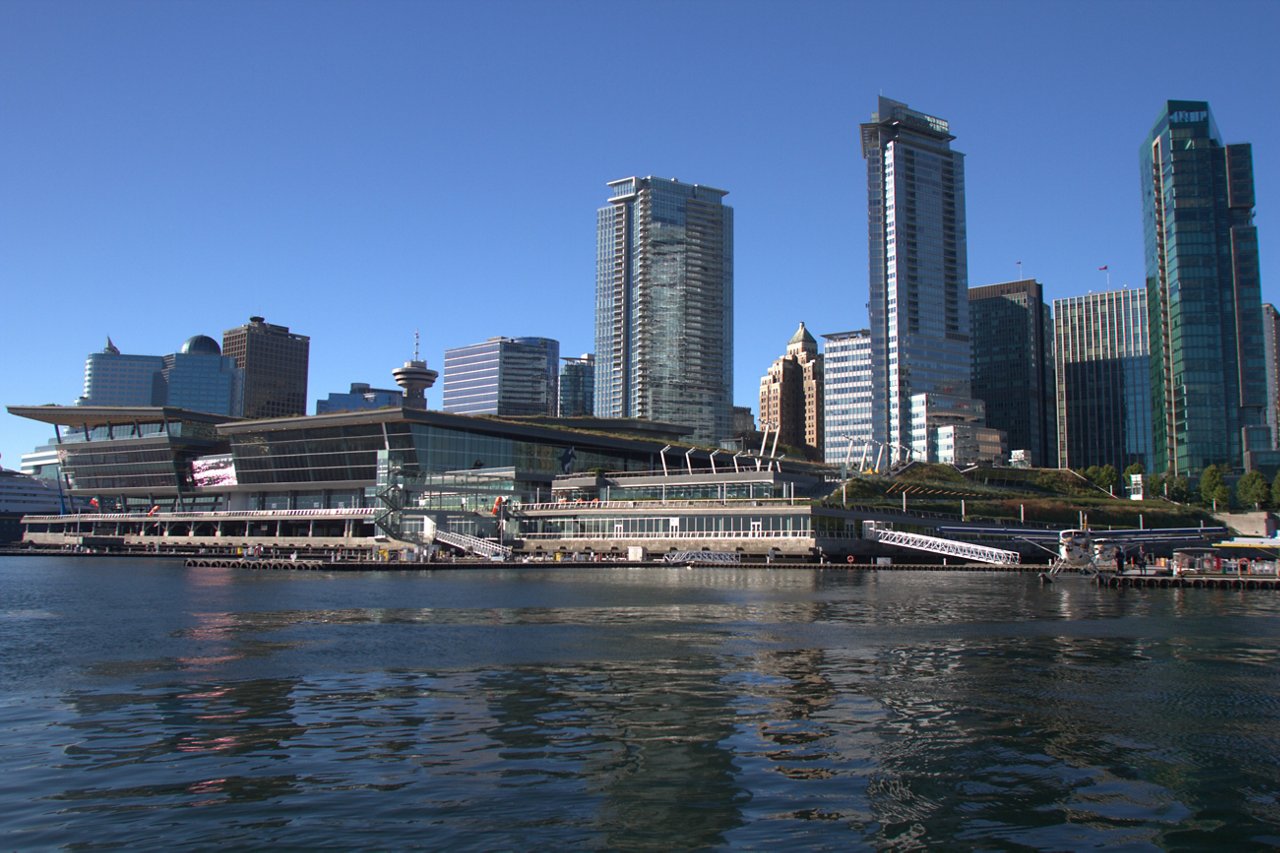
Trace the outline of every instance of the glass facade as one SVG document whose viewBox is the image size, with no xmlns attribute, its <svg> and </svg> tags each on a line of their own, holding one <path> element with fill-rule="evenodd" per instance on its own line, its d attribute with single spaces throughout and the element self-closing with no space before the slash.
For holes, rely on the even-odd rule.
<svg viewBox="0 0 1280 853">
<path fill-rule="evenodd" d="M 443 379 L 443 411 L 461 414 L 512 416 L 556 415 L 558 409 L 559 343 L 552 339 L 533 337 L 508 338 L 497 336 L 482 343 L 445 350 Z"/>
<path fill-rule="evenodd" d="M 1243 468 L 1244 450 L 1272 443 L 1266 431 L 1266 395 L 1257 234 L 1253 224 L 1254 192 L 1251 146 L 1223 144 L 1206 101 L 1168 101 L 1140 150 L 1144 224 L 1147 298 L 1151 341 L 1151 375 L 1155 470 L 1193 476 L 1210 464 Z"/>
<path fill-rule="evenodd" d="M 158 375 L 164 366 L 164 357 L 154 356 L 122 354 L 113 348 L 89 355 L 86 359 L 83 394 L 76 402 L 77 405 L 94 406 L 146 407 L 155 405 L 162 388 Z"/>
<path fill-rule="evenodd" d="M 1269 428 L 1272 448 L 1280 448 L 1280 314 L 1274 306 L 1268 303 L 1262 306 L 1263 312 L 1262 326 L 1264 346 L 1264 357 L 1266 381 L 1266 401 L 1265 418 Z"/>
<path fill-rule="evenodd" d="M 242 411 L 243 373 L 237 368 L 233 359 L 220 355 L 216 341 L 199 335 L 188 340 L 179 352 L 163 356 L 153 356 L 122 354 L 111 344 L 102 352 L 90 354 L 86 361 L 83 396 L 75 402 L 80 406 L 135 407 L 168 407 L 238 417 Z"/>
<path fill-rule="evenodd" d="M 876 451 L 871 446 L 872 436 L 871 336 L 868 329 L 824 335 L 824 397 L 825 461 L 829 464 L 857 464 L 862 461 L 865 453 L 868 462 L 875 464 Z"/>
<path fill-rule="evenodd" d="M 947 121 L 908 109 L 905 104 L 881 97 L 871 122 L 861 125 L 862 153 L 867 162 L 870 287 L 869 316 L 872 337 L 873 431 L 876 440 L 900 447 L 909 444 L 910 400 L 914 394 L 936 392 L 962 398 L 970 395 L 970 325 L 968 311 L 964 168 L 964 155 L 953 150 Z"/>
<path fill-rule="evenodd" d="M 579 358 L 565 358 L 561 370 L 559 384 L 559 417 L 584 417 L 593 415 L 595 406 L 595 362 L 593 354 L 585 354 Z"/>
<path fill-rule="evenodd" d="M 1152 435 L 1150 367 L 1146 292 L 1137 288 L 1056 300 L 1053 307 L 1059 467 L 1081 469 L 1095 465 L 1112 464 L 1118 472 L 1136 462 L 1151 470 Z"/>
<path fill-rule="evenodd" d="M 380 389 L 372 388 L 366 383 L 352 383 L 348 393 L 331 392 L 326 400 L 316 400 L 316 414 L 335 413 L 401 406 L 404 402 L 404 393 L 397 389 Z"/>
<path fill-rule="evenodd" d="M 1034 279 L 971 288 L 969 292 L 972 351 L 972 395 L 984 402 L 987 425 L 1005 432 L 1011 449 L 1028 451 L 1033 467 L 1051 467 L 1057 464 L 1055 397 L 1052 350 L 1053 332 L 1050 311 L 1044 302 L 1042 284 Z"/>
<path fill-rule="evenodd" d="M 597 221 L 597 257 L 595 415 L 602 417 L 636 417 L 690 426 L 695 439 L 711 445 L 732 433 L 733 337 L 733 210 L 722 202 L 726 191 L 647 176 L 611 182 L 610 204 L 599 211 Z"/>
</svg>

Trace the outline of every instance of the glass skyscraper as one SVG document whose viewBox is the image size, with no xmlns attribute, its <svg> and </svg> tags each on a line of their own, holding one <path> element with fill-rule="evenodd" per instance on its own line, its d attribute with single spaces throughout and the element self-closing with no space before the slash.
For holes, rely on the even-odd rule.
<svg viewBox="0 0 1280 853">
<path fill-rule="evenodd" d="M 1042 284 L 1035 280 L 1020 280 L 971 288 L 969 293 L 972 351 L 972 395 L 985 403 L 986 425 L 1006 432 L 1010 449 L 1028 451 L 1033 467 L 1048 467 L 1057 464 L 1056 426 L 1052 352 L 1053 330 L 1049 307 L 1044 303 Z"/>
<path fill-rule="evenodd" d="M 945 120 L 909 109 L 907 105 L 881 96 L 871 121 L 861 125 L 862 152 L 867 164 L 870 286 L 869 317 L 872 347 L 873 433 L 876 440 L 893 446 L 899 453 L 908 446 L 919 460 L 928 457 L 929 437 L 912 433 L 911 397 L 926 393 L 968 399 L 970 395 L 970 333 L 967 275 L 964 167 L 963 154 L 950 149 L 953 137 Z"/>
<path fill-rule="evenodd" d="M 732 433 L 733 339 L 733 210 L 722 202 L 727 191 L 655 177 L 633 177 L 609 182 L 613 194 L 597 216 L 596 359 L 596 416 L 642 418 L 689 426 L 694 439 L 713 444 Z"/>
<path fill-rule="evenodd" d="M 462 414 L 521 416 L 545 415 L 556 416 L 558 409 L 559 343 L 555 340 L 537 337 L 493 337 L 481 343 L 445 350 L 443 378 L 443 411 Z"/>
<path fill-rule="evenodd" d="M 581 417 L 594 415 L 594 402 L 595 362 L 593 354 L 587 353 L 578 358 L 566 357 L 561 368 L 559 384 L 559 417 Z"/>
<path fill-rule="evenodd" d="M 824 406 L 825 460 L 828 464 L 839 465 L 847 461 L 858 463 L 866 453 L 869 463 L 875 463 L 878 450 L 871 446 L 872 428 L 871 336 L 868 329 L 824 334 Z"/>
<path fill-rule="evenodd" d="M 174 407 L 191 411 L 240 417 L 243 405 L 243 371 L 237 368 L 234 359 L 222 355 L 217 342 L 208 336 L 196 335 L 187 340 L 178 352 L 163 356 L 121 354 L 110 340 L 102 352 L 91 354 L 86 360 L 84 394 L 76 403 L 81 406 Z"/>
<path fill-rule="evenodd" d="M 1053 306 L 1055 369 L 1057 389 L 1058 467 L 1078 469 L 1111 463 L 1119 472 L 1135 462 L 1150 470 L 1152 443 L 1150 367 L 1146 292 L 1140 289 L 1128 289 L 1055 300 Z"/>
<path fill-rule="evenodd" d="M 1155 471 L 1194 476 L 1210 464 L 1244 468 L 1245 452 L 1270 449 L 1271 442 L 1265 414 L 1266 394 L 1257 234 L 1253 221 L 1254 189 L 1251 147 L 1247 144 L 1223 145 L 1206 101 L 1168 101 L 1140 151 L 1144 222 L 1147 298 L 1150 321 Z"/>
</svg>

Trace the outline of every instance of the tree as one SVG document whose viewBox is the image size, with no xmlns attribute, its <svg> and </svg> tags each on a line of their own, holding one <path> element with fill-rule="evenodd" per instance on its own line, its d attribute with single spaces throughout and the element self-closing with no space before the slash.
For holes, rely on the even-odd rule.
<svg viewBox="0 0 1280 853">
<path fill-rule="evenodd" d="M 1205 504 L 1211 505 L 1215 510 L 1228 507 L 1230 499 L 1230 490 L 1226 484 L 1223 472 L 1215 465 L 1211 464 L 1203 470 L 1200 477 L 1199 488 L 1201 498 Z"/>
<path fill-rule="evenodd" d="M 1139 462 L 1134 462 L 1125 468 L 1123 474 L 1127 477 L 1134 475 L 1140 475 L 1145 474 L 1144 466 Z"/>
<path fill-rule="evenodd" d="M 1271 497 L 1272 505 L 1275 506 L 1280 507 L 1280 471 L 1278 471 L 1274 479 L 1272 486 Z"/>
<path fill-rule="evenodd" d="M 1164 490 L 1165 495 L 1169 500 L 1180 503 L 1184 503 L 1188 501 L 1190 496 L 1190 487 L 1188 479 L 1185 475 L 1165 476 Z"/>
<path fill-rule="evenodd" d="M 1250 471 L 1241 477 L 1236 486 L 1236 495 L 1240 504 L 1246 506 L 1251 505 L 1256 509 L 1261 509 L 1263 504 L 1267 503 L 1270 497 L 1271 489 L 1262 474 L 1257 471 Z"/>
<path fill-rule="evenodd" d="M 1102 488 L 1114 493 L 1114 489 L 1121 485 L 1120 477 L 1114 466 L 1110 464 L 1106 464 L 1099 469 L 1097 484 Z"/>
</svg>

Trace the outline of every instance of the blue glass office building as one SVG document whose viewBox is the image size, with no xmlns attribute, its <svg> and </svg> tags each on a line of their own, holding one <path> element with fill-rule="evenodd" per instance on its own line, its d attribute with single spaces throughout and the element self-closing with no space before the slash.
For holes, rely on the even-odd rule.
<svg viewBox="0 0 1280 853">
<path fill-rule="evenodd" d="M 239 417 L 243 411 L 243 371 L 236 367 L 234 359 L 222 355 L 216 341 L 204 335 L 196 335 L 186 341 L 178 352 L 163 356 L 153 356 L 122 354 L 110 341 L 102 352 L 91 354 L 86 361 L 84 394 L 77 402 L 77 406 L 145 407 L 169 407 L 198 412 Z"/>
<path fill-rule="evenodd" d="M 912 447 L 919 453 L 927 437 L 911 433 L 911 397 L 920 393 L 945 394 L 962 400 L 970 396 L 970 331 L 967 279 L 964 155 L 949 148 L 953 137 L 945 120 L 909 109 L 907 105 L 881 96 L 871 121 L 861 125 L 862 152 L 867 164 L 870 294 L 868 309 L 872 346 L 873 430 L 876 440 L 901 448 Z"/>
<path fill-rule="evenodd" d="M 1113 465 L 1118 472 L 1136 462 L 1150 470 L 1152 448 L 1151 395 L 1147 295 L 1143 289 L 1128 289 L 1054 300 L 1053 311 L 1059 467 L 1081 469 L 1096 465 Z"/>
<path fill-rule="evenodd" d="M 367 383 L 351 383 L 349 393 L 330 392 L 325 400 L 316 400 L 316 415 L 323 414 L 402 406 L 404 402 L 404 393 L 398 389 L 374 389 Z"/>
<path fill-rule="evenodd" d="M 690 426 L 693 438 L 710 445 L 732 434 L 733 338 L 733 210 L 722 202 L 726 191 L 670 179 L 633 177 L 609 182 L 612 195 L 597 217 L 597 249 L 595 414 L 600 417 L 642 418 Z"/>
<path fill-rule="evenodd" d="M 593 354 L 588 353 L 576 358 L 564 358 L 559 381 L 559 417 L 583 417 L 592 416 L 594 412 L 594 380 L 595 362 Z"/>
<path fill-rule="evenodd" d="M 459 414 L 515 416 L 555 416 L 558 411 L 559 343 L 555 340 L 537 337 L 493 337 L 481 343 L 445 350 L 443 378 L 443 411 Z"/>
<path fill-rule="evenodd" d="M 1206 101 L 1168 101 L 1140 151 L 1145 243 L 1147 301 L 1150 320 L 1155 471 L 1193 476 L 1212 463 L 1242 469 L 1246 453 L 1271 448 L 1265 413 L 1266 394 L 1257 231 L 1253 224 L 1254 188 L 1251 148 L 1248 144 L 1224 145 Z"/>
</svg>

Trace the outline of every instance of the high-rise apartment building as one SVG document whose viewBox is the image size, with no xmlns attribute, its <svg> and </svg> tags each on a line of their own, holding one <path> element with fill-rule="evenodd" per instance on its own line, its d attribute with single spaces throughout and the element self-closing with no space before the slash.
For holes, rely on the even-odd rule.
<svg viewBox="0 0 1280 853">
<path fill-rule="evenodd" d="M 911 402 L 914 395 L 934 394 L 929 410 L 942 405 L 938 395 L 955 397 L 959 409 L 970 396 L 970 331 L 967 274 L 964 167 L 963 154 L 950 149 L 953 137 L 945 120 L 909 109 L 905 104 L 881 97 L 871 121 L 861 125 L 862 153 L 867 162 L 870 287 L 869 317 L 872 346 L 873 435 L 900 454 L 909 447 L 914 458 L 926 460 L 931 437 L 912 431 Z"/>
<path fill-rule="evenodd" d="M 187 340 L 177 353 L 160 356 L 122 354 L 109 339 L 105 350 L 90 355 L 86 361 L 83 396 L 76 401 L 78 406 L 120 406 L 139 407 L 166 406 L 214 414 L 239 416 L 242 411 L 243 373 L 231 358 L 222 355 L 216 341 L 204 335 L 196 335 Z"/>
<path fill-rule="evenodd" d="M 1271 433 L 1272 448 L 1280 448 L 1280 313 L 1271 303 L 1264 303 L 1262 307 L 1263 318 L 1262 323 L 1266 385 L 1266 401 L 1265 418 Z"/>
<path fill-rule="evenodd" d="M 968 292 L 972 351 L 972 396 L 984 402 L 987 426 L 1005 431 L 1010 449 L 1026 451 L 1031 466 L 1050 467 L 1057 464 L 1055 400 L 1052 347 L 1053 331 L 1051 313 L 1043 298 L 1042 284 L 1035 280 L 1020 280 L 971 288 Z"/>
<path fill-rule="evenodd" d="M 1153 396 L 1154 470 L 1192 476 L 1211 464 L 1244 468 L 1246 452 L 1270 449 L 1271 439 L 1267 429 L 1258 240 L 1253 218 L 1255 201 L 1251 147 L 1247 144 L 1223 145 L 1206 101 L 1168 101 L 1140 151 Z"/>
<path fill-rule="evenodd" d="M 862 330 L 824 334 L 824 460 L 831 465 L 856 464 L 875 465 L 880 451 L 872 446 L 872 414 L 871 341 L 870 330 Z"/>
<path fill-rule="evenodd" d="M 816 340 L 802 322 L 788 342 L 785 354 L 775 360 L 761 380 L 759 398 L 761 427 L 776 431 L 780 444 L 803 450 L 808 458 L 821 458 L 824 431 L 823 414 L 823 364 Z"/>
<path fill-rule="evenodd" d="M 733 340 L 733 210 L 722 202 L 727 191 L 655 177 L 633 177 L 609 182 L 612 195 L 597 217 L 596 361 L 596 416 L 644 418 L 689 426 L 694 439 L 713 444 L 732 432 Z"/>
<path fill-rule="evenodd" d="M 539 337 L 494 337 L 480 343 L 445 350 L 443 377 L 443 411 L 462 414 L 521 416 L 545 415 L 556 416 L 558 409 L 557 396 L 560 358 L 558 341 Z"/>
<path fill-rule="evenodd" d="M 243 413 L 245 417 L 253 419 L 283 417 L 306 414 L 309 352 L 309 337 L 289 332 L 288 327 L 266 323 L 263 317 L 253 316 L 248 323 L 223 332 L 222 354 L 234 358 L 236 366 L 244 371 Z"/>
<path fill-rule="evenodd" d="M 1058 467 L 1081 469 L 1096 465 L 1113 465 L 1118 472 L 1136 462 L 1150 470 L 1152 445 L 1151 372 L 1149 353 L 1147 293 L 1138 288 L 1053 300 L 1055 371 L 1057 389 Z"/>
<path fill-rule="evenodd" d="M 578 358 L 564 357 L 560 373 L 558 403 L 560 417 L 582 417 L 594 415 L 594 404 L 595 360 L 593 354 L 587 353 Z"/>
</svg>

